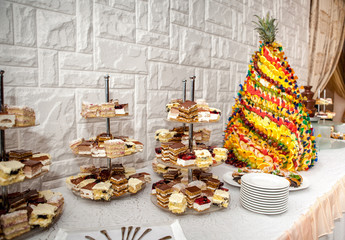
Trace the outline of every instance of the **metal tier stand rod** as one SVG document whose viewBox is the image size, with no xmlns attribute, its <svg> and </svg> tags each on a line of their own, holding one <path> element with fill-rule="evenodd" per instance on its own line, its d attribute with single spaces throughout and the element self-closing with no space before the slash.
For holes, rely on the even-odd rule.
<svg viewBox="0 0 345 240">
<path fill-rule="evenodd" d="M 193 152 L 193 123 L 190 123 L 189 126 L 189 148 L 190 152 Z M 192 76 L 191 78 L 190 76 L 191 84 L 191 101 L 195 101 L 194 100 L 195 82 L 196 76 Z M 190 183 L 192 180 L 192 169 L 188 169 L 188 177 Z"/>
<path fill-rule="evenodd" d="M 109 96 L 109 75 L 105 75 L 104 77 L 105 81 L 105 101 L 108 103 L 110 101 Z M 106 118 L 106 125 L 107 135 L 110 136 L 110 118 Z M 111 158 L 107 158 L 107 166 L 110 171 L 112 166 L 111 159 Z"/>
<path fill-rule="evenodd" d="M 5 141 L 5 130 L 0 130 L 0 153 L 1 161 L 6 161 Z M 0 82 L 1 80 L 0 87 L 1 87 L 0 92 L 1 96 L 0 97 L 0 112 L 3 112 L 4 110 L 4 88 L 3 83 L 4 71 L 2 70 L 0 70 Z M 2 206 L 5 208 L 7 208 L 8 204 L 8 186 L 2 186 Z"/>
<path fill-rule="evenodd" d="M 187 81 L 188 80 L 184 80 L 182 81 L 183 83 L 183 102 L 187 101 L 186 100 L 186 89 L 187 85 L 186 87 Z M 186 124 L 184 122 L 183 125 L 183 129 L 185 133 L 186 128 Z"/>
</svg>

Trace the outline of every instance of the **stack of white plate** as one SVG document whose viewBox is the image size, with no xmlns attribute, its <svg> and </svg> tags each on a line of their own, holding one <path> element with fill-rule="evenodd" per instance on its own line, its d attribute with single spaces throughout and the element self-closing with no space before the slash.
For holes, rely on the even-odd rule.
<svg viewBox="0 0 345 240">
<path fill-rule="evenodd" d="M 241 179 L 241 185 L 240 198 L 242 206 L 248 210 L 258 213 L 265 214 L 280 214 L 286 211 L 288 207 L 288 199 L 290 182 L 284 178 L 274 175 L 262 173 L 250 173 L 245 175 Z"/>
</svg>

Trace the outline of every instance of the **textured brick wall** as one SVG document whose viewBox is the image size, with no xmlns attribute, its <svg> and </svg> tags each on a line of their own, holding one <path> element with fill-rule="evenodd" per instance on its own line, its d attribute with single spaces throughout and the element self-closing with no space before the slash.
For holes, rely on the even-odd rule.
<svg viewBox="0 0 345 240">
<path fill-rule="evenodd" d="M 309 0 L 265 0 L 259 1 L 247 0 L 61 0 L 0 0 L 0 69 L 5 69 L 5 100 L 8 104 L 32 106 L 36 111 L 40 125 L 34 128 L 6 131 L 7 149 L 23 148 L 50 153 L 53 158 L 53 164 L 50 174 L 44 177 L 44 187 L 55 186 L 62 183 L 62 178 L 77 172 L 79 164 L 91 161 L 85 158 L 75 158 L 71 153 L 68 146 L 69 141 L 76 138 L 93 136 L 105 130 L 104 121 L 84 121 L 80 116 L 81 100 L 104 102 L 103 76 L 108 73 L 111 75 L 111 97 L 130 104 L 131 117 L 127 120 L 112 120 L 112 133 L 133 136 L 145 143 L 145 152 L 131 159 L 121 159 L 140 166 L 147 164 L 152 160 L 154 143 L 153 136 L 156 129 L 173 126 L 163 121 L 165 104 L 172 98 L 181 97 L 181 81 L 192 75 L 197 75 L 196 90 L 196 98 L 206 98 L 210 105 L 221 109 L 223 113 L 222 119 L 219 123 L 208 126 L 213 130 L 212 143 L 219 143 L 238 88 L 238 84 L 244 81 L 250 57 L 258 47 L 258 36 L 253 30 L 253 14 L 262 15 L 269 11 L 279 20 L 280 28 L 277 40 L 283 44 L 288 59 L 303 83 L 306 82 L 308 61 L 308 34 Z"/>
</svg>

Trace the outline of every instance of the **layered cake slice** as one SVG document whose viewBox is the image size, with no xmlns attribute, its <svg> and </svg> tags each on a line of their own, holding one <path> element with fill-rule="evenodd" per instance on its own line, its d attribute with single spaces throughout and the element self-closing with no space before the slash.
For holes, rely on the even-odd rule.
<svg viewBox="0 0 345 240">
<path fill-rule="evenodd" d="M 80 189 L 80 196 L 83 198 L 94 200 L 93 187 L 98 183 L 94 181 L 95 182 L 92 182 L 86 185 L 81 188 Z"/>
<path fill-rule="evenodd" d="M 214 158 L 216 162 L 223 162 L 227 160 L 228 154 L 228 150 L 225 148 L 214 148 L 213 150 Z"/>
<path fill-rule="evenodd" d="M 56 206 L 57 208 L 55 211 L 55 216 L 57 216 L 61 214 L 63 209 L 64 201 L 63 195 L 59 192 L 54 192 L 50 190 L 39 191 L 39 196 L 40 198 L 44 198 L 46 201 L 46 203 Z"/>
<path fill-rule="evenodd" d="M 128 181 L 125 176 L 124 174 L 113 174 L 111 178 L 110 179 L 111 184 L 112 182 L 112 187 L 114 190 L 113 194 L 118 197 L 126 193 L 128 189 Z"/>
<path fill-rule="evenodd" d="M 177 165 L 186 167 L 189 166 L 193 166 L 195 164 L 196 156 L 194 153 L 186 152 L 184 153 L 180 153 L 178 156 L 177 161 Z"/>
<path fill-rule="evenodd" d="M 106 152 L 104 147 L 96 146 L 92 146 L 91 151 L 91 156 L 94 157 L 106 157 Z"/>
<path fill-rule="evenodd" d="M 120 157 L 125 155 L 125 143 L 123 140 L 119 139 L 115 139 L 111 140 L 108 140 L 104 142 L 106 153 L 107 157 L 111 158 L 115 158 Z"/>
<path fill-rule="evenodd" d="M 137 178 L 130 178 L 128 181 L 128 191 L 132 193 L 136 193 L 141 189 L 144 182 L 141 180 Z"/>
<path fill-rule="evenodd" d="M 168 146 L 169 155 L 170 159 L 171 162 L 176 163 L 177 159 L 179 154 L 184 152 L 187 151 L 188 147 L 185 145 L 181 143 L 173 143 Z"/>
<path fill-rule="evenodd" d="M 30 179 L 38 175 L 42 172 L 43 165 L 42 163 L 38 161 L 29 160 L 25 160 L 21 162 L 25 165 L 23 169 L 24 171 L 25 177 Z"/>
<path fill-rule="evenodd" d="M 136 145 L 132 142 L 125 142 L 125 155 L 129 155 L 136 152 Z"/>
<path fill-rule="evenodd" d="M 169 202 L 168 204 L 169 210 L 173 212 L 174 213 L 180 213 L 178 214 L 185 212 L 186 208 L 187 208 L 187 204 L 186 197 L 184 194 L 180 193 L 172 193 L 170 197 L 169 198 Z"/>
<path fill-rule="evenodd" d="M 79 192 L 81 188 L 85 187 L 87 185 L 96 181 L 97 180 L 92 178 L 88 179 L 85 179 L 85 177 L 82 177 L 82 181 L 75 185 L 72 189 L 77 192 Z M 73 181 L 72 179 L 71 183 Z M 76 180 L 78 180 L 77 178 Z"/>
<path fill-rule="evenodd" d="M 213 178 L 209 179 L 208 179 L 206 183 L 207 184 L 207 188 L 214 191 L 219 187 L 221 183 L 220 180 Z"/>
<path fill-rule="evenodd" d="M 128 115 L 128 104 L 115 104 L 115 114 L 118 115 Z"/>
<path fill-rule="evenodd" d="M 194 209 L 199 212 L 204 211 L 210 208 L 211 204 L 211 201 L 205 196 L 201 197 L 200 197 L 196 199 L 195 200 L 193 204 L 193 209 Z"/>
<path fill-rule="evenodd" d="M 189 208 L 193 208 L 193 204 L 195 199 L 199 197 L 201 193 L 201 189 L 195 186 L 191 186 L 193 187 L 188 187 L 184 190 L 187 197 L 187 201 L 188 205 Z"/>
<path fill-rule="evenodd" d="M 14 126 L 15 124 L 15 115 L 12 114 L 0 113 L 0 128 L 10 128 Z"/>
<path fill-rule="evenodd" d="M 17 150 L 13 150 L 9 152 L 8 151 L 9 159 L 10 160 L 15 160 L 19 161 L 27 159 L 31 157 L 32 157 L 33 154 L 31 150 L 28 150 L 21 149 Z"/>
<path fill-rule="evenodd" d="M 5 109 L 6 112 L 11 115 L 15 115 L 15 126 L 21 127 L 30 126 L 34 126 L 35 124 L 35 113 L 33 109 L 28 107 L 8 106 L 6 106 Z"/>
<path fill-rule="evenodd" d="M 201 150 L 195 150 L 196 159 L 196 163 L 198 167 L 203 168 L 209 167 L 209 166 L 213 164 L 212 156 L 211 155 L 209 151 L 205 149 Z"/>
<path fill-rule="evenodd" d="M 6 239 L 12 239 L 25 233 L 26 232 L 30 231 L 30 226 L 28 220 L 28 212 L 25 208 L 25 210 L 21 210 L 1 215 L 0 220 L 2 228 L 4 234 Z"/>
<path fill-rule="evenodd" d="M 172 191 L 172 187 L 165 183 L 161 183 L 163 184 L 158 184 L 155 186 L 157 198 L 157 202 L 160 206 L 164 208 L 168 207 L 169 199 L 170 194 L 171 196 Z"/>
<path fill-rule="evenodd" d="M 104 200 L 109 201 L 113 194 L 112 183 L 111 185 L 110 181 L 105 181 L 107 182 L 100 182 L 95 185 L 92 189 L 93 189 L 94 200 L 99 200 L 103 199 Z"/>
<path fill-rule="evenodd" d="M 213 122 L 218 122 L 220 118 L 221 114 L 221 110 L 214 108 L 210 108 L 210 120 L 208 121 Z"/>
<path fill-rule="evenodd" d="M 42 163 L 42 171 L 49 171 L 51 163 L 51 157 L 49 153 L 35 153 L 37 154 L 33 154 L 32 157 L 28 158 L 30 159 L 28 160 L 35 161 Z"/>
<path fill-rule="evenodd" d="M 41 227 L 48 227 L 51 223 L 56 211 L 57 207 L 53 205 L 45 203 L 41 204 L 36 205 L 38 206 L 33 205 L 29 206 L 33 209 L 30 216 L 29 223 L 31 225 L 35 226 L 37 225 Z"/>
<path fill-rule="evenodd" d="M 17 182 L 19 182 L 23 181 L 25 177 L 23 169 L 24 166 L 26 166 L 18 161 L 7 161 L 5 162 L 0 162 L 0 185 L 4 186 L 7 185 Z"/>
<path fill-rule="evenodd" d="M 226 208 L 228 206 L 229 202 L 230 195 L 229 192 L 221 189 L 217 189 L 214 193 L 212 201 L 213 203 L 214 204 L 218 206 L 222 206 Z"/>
</svg>

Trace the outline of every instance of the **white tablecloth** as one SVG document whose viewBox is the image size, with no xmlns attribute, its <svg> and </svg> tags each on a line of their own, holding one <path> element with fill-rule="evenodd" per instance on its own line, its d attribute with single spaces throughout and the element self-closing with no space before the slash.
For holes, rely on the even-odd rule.
<svg viewBox="0 0 345 240">
<path fill-rule="evenodd" d="M 95 202 L 79 198 L 74 195 L 65 187 L 58 188 L 53 190 L 63 193 L 65 200 L 65 208 L 63 214 L 58 222 L 50 228 L 29 239 L 54 239 L 59 228 L 80 228 L 113 226 L 117 225 L 126 226 L 132 225 L 135 226 L 146 225 L 165 222 L 170 223 L 178 218 L 187 239 L 228 239 L 277 239 L 289 229 L 293 227 L 294 222 L 298 220 L 303 214 L 307 213 L 309 209 L 317 200 L 320 197 L 331 190 L 333 185 L 345 175 L 345 149 L 338 149 L 322 150 L 319 154 L 319 160 L 313 168 L 306 172 L 301 173 L 311 181 L 311 186 L 307 189 L 290 193 L 289 198 L 289 208 L 287 212 L 283 214 L 274 216 L 270 216 L 253 213 L 241 207 L 239 199 L 239 188 L 233 187 L 225 184 L 230 190 L 231 202 L 228 209 L 203 215 L 191 215 L 177 216 L 159 209 L 151 203 L 150 197 L 151 185 L 147 186 L 144 190 L 135 196 L 131 197 L 126 197 L 109 202 Z M 213 172 L 220 177 L 230 170 L 228 166 L 224 164 L 213 169 Z M 157 174 L 153 173 L 150 167 L 140 170 L 152 173 L 153 182 L 162 179 Z"/>
</svg>

